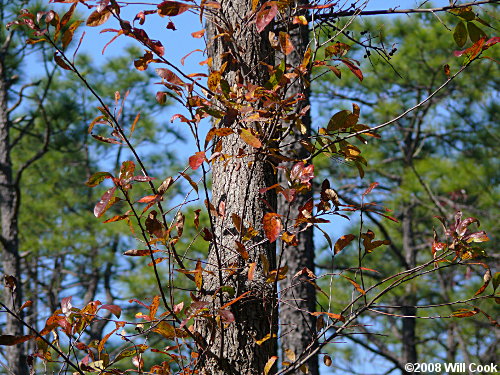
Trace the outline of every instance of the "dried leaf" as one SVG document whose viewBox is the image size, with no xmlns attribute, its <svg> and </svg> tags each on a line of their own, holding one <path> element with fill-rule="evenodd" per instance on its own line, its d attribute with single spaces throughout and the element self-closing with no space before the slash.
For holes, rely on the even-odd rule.
<svg viewBox="0 0 500 375">
<path fill-rule="evenodd" d="M 337 240 L 334 246 L 334 254 L 336 254 L 338 253 L 346 247 L 355 237 L 355 235 L 351 234 L 346 234 L 348 235 L 344 235 Z"/>
<path fill-rule="evenodd" d="M 169 0 L 161 3 L 157 5 L 158 10 L 158 14 L 163 17 L 167 16 L 172 17 L 172 16 L 176 16 L 185 12 L 191 8 L 193 7 L 191 5 L 175 1 L 171 1 Z"/>
<path fill-rule="evenodd" d="M 112 14 L 110 10 L 107 8 L 105 8 L 101 11 L 95 10 L 95 11 L 91 13 L 89 17 L 87 18 L 86 25 L 92 27 L 94 27 L 99 26 L 103 24 L 109 19 Z"/>
<path fill-rule="evenodd" d="M 279 236 L 282 230 L 282 225 L 280 215 L 275 213 L 265 213 L 263 220 L 263 225 L 265 234 L 268 239 L 271 243 L 275 242 Z"/>
<path fill-rule="evenodd" d="M 112 204 L 116 203 L 117 200 L 113 201 L 112 200 L 112 199 L 117 188 L 114 186 L 105 192 L 99 201 L 94 208 L 94 215 L 97 217 L 101 217 Z"/>
</svg>

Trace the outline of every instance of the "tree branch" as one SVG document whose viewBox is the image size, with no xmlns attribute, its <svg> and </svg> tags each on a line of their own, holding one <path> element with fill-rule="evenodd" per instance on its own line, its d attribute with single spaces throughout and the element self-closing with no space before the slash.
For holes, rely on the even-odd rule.
<svg viewBox="0 0 500 375">
<path fill-rule="evenodd" d="M 433 13 L 446 11 L 480 5 L 490 4 L 494 4 L 498 2 L 498 0 L 480 0 L 482 1 L 471 2 L 462 4 L 433 8 L 425 8 L 399 9 L 393 8 L 377 10 L 372 10 L 362 11 L 358 10 L 342 11 L 323 14 L 317 14 L 314 18 L 320 22 L 324 22 L 333 19 L 344 17 L 349 17 L 354 15 L 359 16 L 387 15 L 398 14 L 428 13 Z"/>
</svg>

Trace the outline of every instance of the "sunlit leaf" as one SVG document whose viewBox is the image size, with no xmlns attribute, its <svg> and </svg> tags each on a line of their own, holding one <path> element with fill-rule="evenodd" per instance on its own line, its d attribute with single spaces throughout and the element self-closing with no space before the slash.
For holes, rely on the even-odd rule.
<svg viewBox="0 0 500 375">
<path fill-rule="evenodd" d="M 89 26 L 94 27 L 99 26 L 103 24 L 109 19 L 112 14 L 110 10 L 107 8 L 105 8 L 101 11 L 95 10 L 95 11 L 91 13 L 89 17 L 87 18 L 86 25 Z"/>
<path fill-rule="evenodd" d="M 110 206 L 110 203 L 112 199 L 117 188 L 114 186 L 105 192 L 99 201 L 94 208 L 94 214 L 97 218 L 98 217 L 102 216 Z"/>
<path fill-rule="evenodd" d="M 278 7 L 276 1 L 266 1 L 262 6 L 256 15 L 256 26 L 259 33 L 263 31 L 270 23 L 274 19 L 278 12 Z"/>
<path fill-rule="evenodd" d="M 194 156 L 189 157 L 189 164 L 192 169 L 195 170 L 201 166 L 206 159 L 204 150 L 199 152 L 196 152 Z"/>
<path fill-rule="evenodd" d="M 250 129 L 241 128 L 238 132 L 241 139 L 246 143 L 251 146 L 255 148 L 259 148 L 263 147 L 261 142 L 256 136 L 252 130 Z"/>
<path fill-rule="evenodd" d="M 264 368 L 264 375 L 268 375 L 268 374 L 276 361 L 278 357 L 277 356 L 274 356 L 270 357 L 266 364 Z"/>
<path fill-rule="evenodd" d="M 353 239 L 354 241 L 355 235 L 351 234 L 347 234 L 340 237 L 336 242 L 334 246 L 334 254 L 336 254 L 338 253 L 345 248 Z"/>
<path fill-rule="evenodd" d="M 265 234 L 268 239 L 271 243 L 275 242 L 279 236 L 282 230 L 282 225 L 280 215 L 275 213 L 265 213 L 263 220 L 263 226 Z"/>
</svg>

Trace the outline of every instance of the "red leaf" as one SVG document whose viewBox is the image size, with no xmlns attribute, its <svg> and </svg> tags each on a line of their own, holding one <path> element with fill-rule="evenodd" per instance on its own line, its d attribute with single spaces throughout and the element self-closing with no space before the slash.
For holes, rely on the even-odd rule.
<svg viewBox="0 0 500 375">
<path fill-rule="evenodd" d="M 263 222 L 264 230 L 267 237 L 271 243 L 275 242 L 279 236 L 282 229 L 282 225 L 281 221 L 279 217 L 281 215 L 274 213 L 268 213 L 264 215 Z"/>
<path fill-rule="evenodd" d="M 363 74 L 361 70 L 353 63 L 349 61 L 344 59 L 340 59 L 340 61 L 344 63 L 353 73 L 361 82 L 363 79 Z"/>
<path fill-rule="evenodd" d="M 115 186 L 106 191 L 101 198 L 101 199 L 96 205 L 94 208 L 94 214 L 97 218 L 98 217 L 102 216 L 107 209 L 110 202 L 113 197 L 116 190 L 116 186 Z"/>
<path fill-rule="evenodd" d="M 66 70 L 71 70 L 72 72 L 72 69 L 64 60 L 61 56 L 59 56 L 57 52 L 55 53 L 54 54 L 54 60 L 58 66 L 59 65 L 62 68 Z"/>
<path fill-rule="evenodd" d="M 201 152 L 196 152 L 195 155 L 191 156 L 189 159 L 189 164 L 192 169 L 195 170 L 200 167 L 202 163 L 206 160 L 205 153 L 204 151 L 199 151 Z"/>
<path fill-rule="evenodd" d="M 274 19 L 278 12 L 277 1 L 269 1 L 264 3 L 258 12 L 256 16 L 256 26 L 259 33 L 263 31 L 268 24 Z"/>
<path fill-rule="evenodd" d="M 105 304 L 100 307 L 103 309 L 104 309 L 108 310 L 118 318 L 120 318 L 121 314 L 121 309 L 120 307 L 116 305 Z"/>
<path fill-rule="evenodd" d="M 175 1 L 169 1 L 169 0 L 161 3 L 157 5 L 158 10 L 158 14 L 163 17 L 166 16 L 173 17 L 171 16 L 176 16 L 185 12 L 191 8 L 192 6 L 187 4 Z"/>
</svg>

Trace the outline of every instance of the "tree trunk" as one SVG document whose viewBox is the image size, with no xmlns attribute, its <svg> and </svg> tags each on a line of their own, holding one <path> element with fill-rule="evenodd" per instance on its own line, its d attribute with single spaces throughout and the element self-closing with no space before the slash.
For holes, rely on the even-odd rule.
<svg viewBox="0 0 500 375">
<path fill-rule="evenodd" d="M 219 211 L 220 215 L 212 215 L 212 227 L 214 231 L 214 240 L 210 246 L 207 266 L 203 275 L 202 299 L 210 303 L 209 308 L 215 317 L 220 306 L 248 292 L 242 299 L 227 308 L 234 316 L 234 322 L 225 324 L 214 318 L 199 319 L 196 323 L 196 331 L 206 342 L 206 349 L 200 356 L 201 374 L 262 375 L 266 362 L 277 353 L 276 338 L 272 338 L 259 345 L 255 342 L 270 334 L 277 335 L 276 285 L 267 282 L 262 258 L 268 259 L 270 269 L 276 269 L 275 246 L 263 238 L 263 217 L 267 212 L 276 211 L 276 193 L 259 194 L 259 189 L 268 187 L 276 183 L 276 177 L 272 165 L 265 155 L 247 144 L 235 133 L 220 139 L 223 154 L 233 156 L 228 160 L 217 160 L 213 162 L 213 194 L 211 202 Z M 274 54 L 266 37 L 260 35 L 248 18 L 252 2 L 240 0 L 221 2 L 221 8 L 208 17 L 207 28 L 208 40 L 214 40 L 207 50 L 212 60 L 212 72 L 219 70 L 224 63 L 228 63 L 222 77 L 232 87 L 238 84 L 244 85 L 251 84 L 262 86 L 269 77 L 267 68 L 260 63 L 274 64 Z M 252 227 L 259 232 L 257 236 L 246 242 L 233 224 L 232 215 L 240 216 L 245 227 Z M 229 111 L 219 126 L 232 128 L 236 133 L 243 123 Z M 235 241 L 244 242 L 249 254 L 248 261 L 237 254 Z M 253 280 L 248 279 L 249 263 L 257 263 Z M 234 288 L 234 297 L 219 289 L 222 285 Z M 230 36 L 212 38 L 226 31 Z M 257 127 L 257 124 L 245 123 L 246 127 Z M 218 103 L 228 109 L 221 97 Z M 229 267 L 233 269 L 234 273 L 228 272 Z"/>
<path fill-rule="evenodd" d="M 295 246 L 288 246 L 284 244 L 282 264 L 286 264 L 289 269 L 288 277 L 280 282 L 280 299 L 285 302 L 280 305 L 279 317 L 282 334 L 281 345 L 282 351 L 288 349 L 292 351 L 298 356 L 313 342 L 316 329 L 316 318 L 306 312 L 314 312 L 316 308 L 316 294 L 314 286 L 307 282 L 291 278 L 298 272 L 305 267 L 314 272 L 314 255 L 313 228 L 311 227 L 304 231 L 299 233 L 297 239 L 299 244 Z M 303 134 L 295 127 L 284 139 L 280 151 L 283 155 L 295 160 L 281 164 L 290 169 L 297 162 L 306 158 L 310 153 L 298 142 L 302 139 L 309 139 L 311 132 L 311 118 L 309 110 L 302 120 L 307 134 Z M 290 38 L 295 50 L 286 56 L 280 53 L 277 59 L 285 59 L 286 63 L 295 67 L 301 64 L 305 53 L 309 45 L 309 30 L 308 25 L 300 25 L 289 32 Z M 299 207 L 303 206 L 312 196 L 312 191 L 305 194 L 298 195 L 294 201 L 289 204 L 281 194 L 278 198 L 278 213 L 284 217 L 292 220 L 299 214 Z M 309 75 L 303 79 L 299 78 L 292 81 L 286 92 L 287 97 L 302 95 L 305 99 L 295 108 L 297 113 L 310 104 Z M 309 374 L 315 375 L 319 374 L 318 363 L 318 357 L 314 356 L 307 363 Z M 288 184 L 285 174 L 282 169 L 278 176 L 280 185 L 284 187 Z M 307 16 L 307 10 L 303 9 L 298 15 Z M 296 370 L 293 374 L 302 374 L 301 370 Z M 283 360 L 288 360 L 283 354 Z M 307 3 L 305 0 L 300 3 Z"/>
<path fill-rule="evenodd" d="M 416 266 L 416 253 L 414 243 L 413 223 L 412 214 L 412 209 L 411 204 L 403 207 L 402 223 L 403 239 L 403 251 L 408 268 L 411 269 Z M 416 348 L 417 344 L 416 331 L 416 318 L 402 318 L 402 364 L 418 362 L 417 352 Z M 405 294 L 402 300 L 402 315 L 409 316 L 415 316 L 417 313 L 415 306 L 417 302 L 415 286 L 413 283 L 408 283 L 405 287 Z M 410 372 L 403 371 L 403 374 L 410 374 Z"/>
<path fill-rule="evenodd" d="M 17 312 L 21 306 L 22 300 L 21 259 L 19 255 L 18 222 L 19 192 L 13 181 L 12 164 L 10 154 L 9 136 L 8 93 L 7 73 L 5 69 L 5 50 L 0 62 L 0 200 L 1 234 L 0 240 L 3 271 L 4 275 L 14 276 L 17 280 L 17 286 L 12 292 L 7 286 L 4 290 L 4 303 L 12 310 Z M 6 360 L 15 375 L 28 375 L 28 371 L 23 344 L 6 347 Z M 6 323 L 4 333 L 17 336 L 23 335 L 23 325 L 11 315 L 6 314 Z"/>
</svg>

